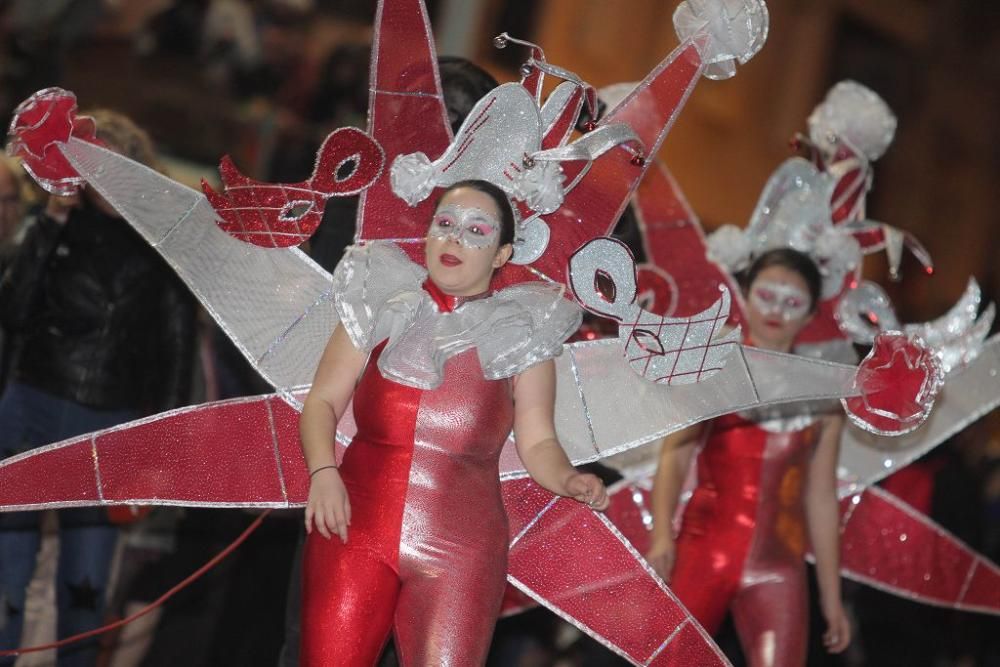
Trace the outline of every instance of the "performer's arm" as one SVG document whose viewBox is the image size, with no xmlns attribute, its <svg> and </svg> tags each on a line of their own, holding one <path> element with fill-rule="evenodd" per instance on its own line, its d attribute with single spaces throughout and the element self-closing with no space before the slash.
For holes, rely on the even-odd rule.
<svg viewBox="0 0 1000 667">
<path fill-rule="evenodd" d="M 824 642 L 829 652 L 838 653 L 844 650 L 850 641 L 850 625 L 842 606 L 839 567 L 840 546 L 839 541 L 839 529 L 840 523 L 836 471 L 839 453 L 839 445 L 844 420 L 842 415 L 825 416 L 819 442 L 811 460 L 805 499 L 810 538 L 815 559 L 821 606 L 827 625 Z"/>
<path fill-rule="evenodd" d="M 653 525 L 651 539 L 651 547 L 647 555 L 648 562 L 661 577 L 668 581 L 674 564 L 675 552 L 673 529 L 673 520 L 681 492 L 694 451 L 702 430 L 702 425 L 695 425 L 669 435 L 662 441 L 658 466 L 654 479 L 651 501 L 652 505 Z"/>
<path fill-rule="evenodd" d="M 344 413 L 353 393 L 356 382 L 366 364 L 366 355 L 354 347 L 345 329 L 338 325 L 327 344 L 317 369 L 311 389 L 304 403 L 299 423 L 300 436 L 304 454 L 311 478 L 309 497 L 305 515 L 306 532 L 311 532 L 313 525 L 326 539 L 336 532 L 342 541 L 347 542 L 347 528 L 350 523 L 350 506 L 345 487 L 336 468 L 335 441 L 337 422 Z"/>
<path fill-rule="evenodd" d="M 551 492 L 587 503 L 595 509 L 602 510 L 606 508 L 609 501 L 603 484 L 597 476 L 577 471 L 572 465 L 558 441 L 554 425 L 554 414 L 556 379 L 554 361 L 548 360 L 532 367 L 519 375 L 514 381 L 514 432 L 518 453 L 527 471 L 536 482 Z"/>
</svg>

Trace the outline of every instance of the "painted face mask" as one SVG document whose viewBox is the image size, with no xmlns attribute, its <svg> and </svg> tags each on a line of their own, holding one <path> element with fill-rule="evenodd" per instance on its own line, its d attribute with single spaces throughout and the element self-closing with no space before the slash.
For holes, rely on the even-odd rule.
<svg viewBox="0 0 1000 667">
<path fill-rule="evenodd" d="M 480 208 L 448 205 L 439 209 L 435 214 L 430 227 L 429 236 L 443 240 L 451 238 L 455 240 L 465 247 L 476 249 L 487 249 L 492 247 L 499 236 L 500 224 L 496 217 Z"/>
<path fill-rule="evenodd" d="M 766 317 L 779 317 L 782 321 L 787 322 L 805 317 L 809 313 L 811 302 L 811 296 L 796 286 L 769 281 L 759 281 L 752 287 L 749 299 L 753 306 Z"/>
</svg>

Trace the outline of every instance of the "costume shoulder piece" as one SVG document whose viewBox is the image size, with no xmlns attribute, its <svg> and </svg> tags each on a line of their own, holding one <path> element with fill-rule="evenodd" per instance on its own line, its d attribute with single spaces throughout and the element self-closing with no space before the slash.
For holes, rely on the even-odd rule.
<svg viewBox="0 0 1000 667">
<path fill-rule="evenodd" d="M 379 323 L 388 320 L 386 313 L 394 308 L 400 309 L 405 301 L 419 296 L 419 287 L 426 277 L 426 270 L 410 261 L 398 247 L 389 243 L 373 243 L 350 246 L 334 271 L 332 288 L 337 314 L 355 346 L 366 353 L 387 336 L 379 336 Z"/>
<path fill-rule="evenodd" d="M 581 324 L 582 310 L 565 297 L 565 288 L 561 285 L 537 282 L 520 284 L 500 291 L 481 302 L 470 302 L 460 309 L 462 316 L 470 323 L 482 318 L 484 336 L 476 343 L 485 376 L 490 379 L 510 377 L 526 370 L 532 366 L 561 354 L 564 341 L 576 331 Z"/>
<path fill-rule="evenodd" d="M 469 300 L 456 306 L 452 312 L 441 312 L 430 294 L 421 287 L 427 272 L 410 261 L 394 244 L 371 243 L 350 248 L 333 275 L 338 315 L 355 345 L 367 352 L 383 341 L 388 341 L 378 361 L 380 372 L 386 377 L 406 385 L 426 389 L 436 388 L 442 382 L 445 362 L 453 355 L 475 348 L 485 377 L 490 380 L 510 377 L 561 353 L 563 342 L 580 326 L 581 310 L 566 298 L 562 285 L 542 283 L 523 283 L 482 298 Z"/>
</svg>

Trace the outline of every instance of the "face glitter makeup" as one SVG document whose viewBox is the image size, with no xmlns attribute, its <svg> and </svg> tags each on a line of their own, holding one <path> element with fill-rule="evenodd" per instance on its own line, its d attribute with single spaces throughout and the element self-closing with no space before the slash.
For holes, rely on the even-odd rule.
<svg viewBox="0 0 1000 667">
<path fill-rule="evenodd" d="M 789 322 L 803 318 L 809 313 L 811 298 L 806 292 L 795 286 L 771 281 L 757 281 L 750 290 L 749 301 L 765 318 L 775 317 L 779 318 L 784 322 Z"/>
<path fill-rule="evenodd" d="M 428 235 L 442 240 L 453 239 L 465 247 L 475 249 L 487 249 L 494 246 L 499 237 L 500 223 L 495 216 L 477 207 L 469 207 L 457 205 L 446 205 L 439 209 L 432 220 Z"/>
</svg>

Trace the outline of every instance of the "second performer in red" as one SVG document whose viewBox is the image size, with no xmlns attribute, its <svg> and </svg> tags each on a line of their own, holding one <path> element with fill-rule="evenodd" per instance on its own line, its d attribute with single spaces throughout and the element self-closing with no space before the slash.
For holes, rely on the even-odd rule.
<svg viewBox="0 0 1000 667">
<path fill-rule="evenodd" d="M 815 556 L 821 601 L 827 627 L 824 641 L 830 652 L 841 652 L 850 641 L 850 629 L 841 601 L 839 574 L 839 515 L 836 491 L 836 468 L 843 418 L 836 406 L 794 404 L 788 407 L 728 415 L 674 434 L 664 441 L 653 491 L 654 526 L 649 561 L 682 602 L 710 634 L 717 632 L 728 611 L 732 613 L 748 664 L 757 667 L 794 667 L 805 663 L 808 626 L 808 593 L 804 556 L 810 543 Z M 763 253 L 747 271 L 747 326 L 750 344 L 787 353 L 819 300 L 821 275 L 810 257 L 786 247 Z M 684 510 L 679 535 L 674 539 L 672 521 L 689 466 L 699 443 L 702 447 L 697 457 L 697 484 Z"/>
</svg>

